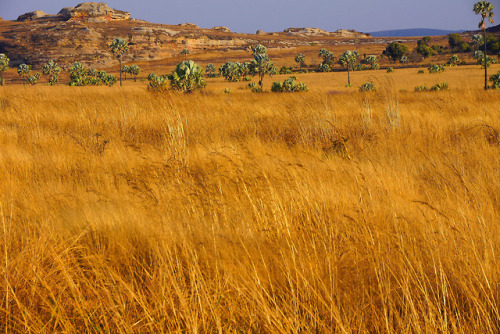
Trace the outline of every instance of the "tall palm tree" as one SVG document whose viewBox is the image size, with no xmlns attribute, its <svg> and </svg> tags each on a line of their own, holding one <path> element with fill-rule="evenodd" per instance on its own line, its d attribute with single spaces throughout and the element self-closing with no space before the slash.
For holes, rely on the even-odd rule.
<svg viewBox="0 0 500 334">
<path fill-rule="evenodd" d="M 123 73 L 122 64 L 122 58 L 125 53 L 128 52 L 128 42 L 121 38 L 117 38 L 113 40 L 111 46 L 110 44 L 110 48 L 113 54 L 118 58 L 120 66 L 120 86 L 122 86 L 122 71 Z"/>
<path fill-rule="evenodd" d="M 358 59 L 359 55 L 357 51 L 353 51 L 347 50 L 349 51 L 345 51 L 343 55 L 339 58 L 339 62 L 342 66 L 347 68 L 348 76 L 348 87 L 351 87 L 350 76 L 350 71 L 354 69 L 354 65 L 355 65 Z"/>
<path fill-rule="evenodd" d="M 493 18 L 494 14 L 493 12 L 494 6 L 490 2 L 486 1 L 480 1 L 475 3 L 473 9 L 474 12 L 481 15 L 481 20 L 479 23 L 478 27 L 483 30 L 484 50 L 484 57 L 485 79 L 485 90 L 489 89 L 488 88 L 487 64 L 487 56 L 486 33 L 486 20 L 487 18 L 492 25 L 494 22 Z"/>
</svg>

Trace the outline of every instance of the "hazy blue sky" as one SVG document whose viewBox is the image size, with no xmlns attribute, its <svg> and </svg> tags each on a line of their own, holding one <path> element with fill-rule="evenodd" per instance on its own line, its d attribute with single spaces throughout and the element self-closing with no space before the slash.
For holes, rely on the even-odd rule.
<svg viewBox="0 0 500 334">
<path fill-rule="evenodd" d="M 289 27 L 316 27 L 331 31 L 339 29 L 353 29 L 364 32 L 370 32 L 391 29 L 416 28 L 430 28 L 456 30 L 476 29 L 478 19 L 472 11 L 474 1 L 460 0 L 325 0 L 203 0 L 110 0 L 105 1 L 110 7 L 131 12 L 133 17 L 157 23 L 174 24 L 191 22 L 207 29 L 217 25 L 229 27 L 232 31 L 254 33 L 258 28 L 267 31 L 280 31 Z M 53 15 L 64 7 L 74 6 L 82 1 L 56 0 L 0 0 L 0 17 L 11 20 L 28 11 L 40 10 Z M 493 0 L 497 15 L 496 24 L 500 23 L 500 0 Z"/>
</svg>

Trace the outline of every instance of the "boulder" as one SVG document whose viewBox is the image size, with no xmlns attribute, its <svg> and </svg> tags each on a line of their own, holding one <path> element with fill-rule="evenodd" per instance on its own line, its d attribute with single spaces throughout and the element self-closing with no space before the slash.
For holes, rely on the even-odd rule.
<svg viewBox="0 0 500 334">
<path fill-rule="evenodd" d="M 229 28 L 221 26 L 216 26 L 211 29 L 216 30 L 222 32 L 231 33 L 231 30 Z"/>
<path fill-rule="evenodd" d="M 104 3 L 85 2 L 80 4 L 75 7 L 68 7 L 61 9 L 58 15 L 69 21 L 96 22 L 104 22 L 113 21 L 126 20 L 130 18 L 130 13 L 123 11 L 112 9 Z"/>
<path fill-rule="evenodd" d="M 17 19 L 17 21 L 30 21 L 42 18 L 48 15 L 42 11 L 36 10 L 38 11 L 29 12 L 19 16 Z"/>
<path fill-rule="evenodd" d="M 260 29 L 256 31 L 256 35 L 266 35 L 266 34 L 262 29 L 261 31 Z"/>
</svg>

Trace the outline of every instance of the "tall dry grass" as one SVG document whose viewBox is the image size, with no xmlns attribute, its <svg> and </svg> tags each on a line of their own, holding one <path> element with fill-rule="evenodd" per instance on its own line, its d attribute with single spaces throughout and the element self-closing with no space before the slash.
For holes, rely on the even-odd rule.
<svg viewBox="0 0 500 334">
<path fill-rule="evenodd" d="M 151 95 L 142 88 L 1 87 L 0 91 L 0 328 L 9 333 L 97 332 L 110 333 L 194 333 L 233 332 L 252 333 L 409 332 L 413 333 L 496 332 L 500 331 L 500 252 L 499 126 L 500 94 L 467 87 L 438 93 L 398 92 L 389 80 L 380 79 L 378 93 L 230 94 L 215 93 Z"/>
</svg>

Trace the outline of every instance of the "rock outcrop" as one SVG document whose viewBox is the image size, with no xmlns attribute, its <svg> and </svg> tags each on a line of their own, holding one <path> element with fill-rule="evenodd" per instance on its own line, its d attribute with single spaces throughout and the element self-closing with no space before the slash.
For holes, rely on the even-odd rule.
<svg viewBox="0 0 500 334">
<path fill-rule="evenodd" d="M 317 28 L 313 28 L 305 27 L 303 28 L 289 28 L 284 30 L 284 32 L 291 36 L 304 37 L 321 37 L 326 36 L 337 37 L 360 38 L 366 37 L 370 37 L 369 35 L 351 30 L 340 29 L 334 32 L 330 32 Z"/>
<path fill-rule="evenodd" d="M 221 26 L 216 26 L 211 29 L 214 30 L 222 32 L 231 33 L 231 30 L 229 28 Z"/>
<path fill-rule="evenodd" d="M 57 15 L 68 21 L 95 22 L 101 23 L 104 22 L 113 21 L 126 20 L 130 18 L 130 13 L 123 11 L 112 9 L 104 3 L 85 2 L 80 4 L 75 7 L 67 7 L 62 9 Z"/>
<path fill-rule="evenodd" d="M 266 35 L 266 34 L 262 29 L 261 31 L 260 29 L 256 31 L 256 35 Z"/>
<path fill-rule="evenodd" d="M 22 21 L 20 22 L 26 21 L 30 21 L 46 17 L 48 15 L 42 11 L 38 10 L 35 10 L 37 11 L 29 12 L 19 16 L 17 19 L 17 21 Z"/>
</svg>

